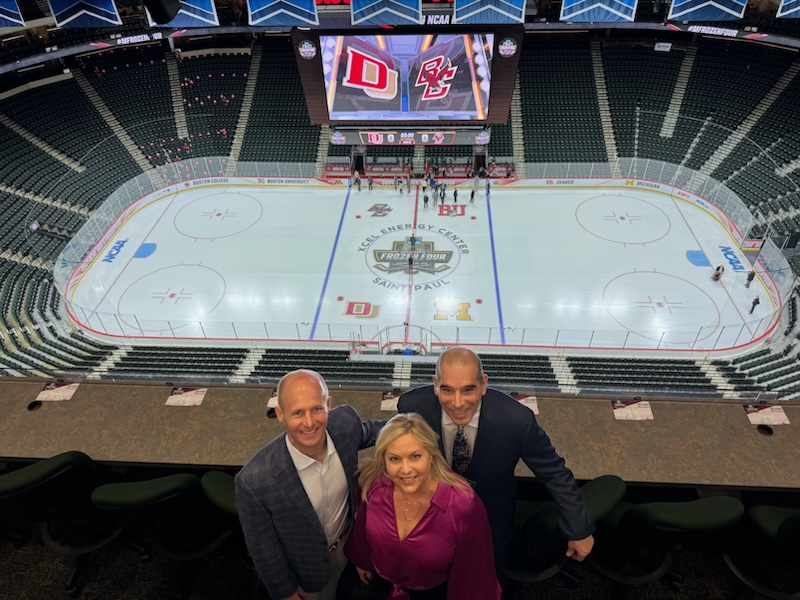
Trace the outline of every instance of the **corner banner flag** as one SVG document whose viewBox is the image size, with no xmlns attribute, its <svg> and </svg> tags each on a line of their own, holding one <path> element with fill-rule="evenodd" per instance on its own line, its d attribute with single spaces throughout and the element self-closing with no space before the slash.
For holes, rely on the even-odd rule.
<svg viewBox="0 0 800 600">
<path fill-rule="evenodd" d="M 722 21 L 739 20 L 743 18 L 747 0 L 673 0 L 667 20 L 692 21 Z"/>
<path fill-rule="evenodd" d="M 24 27 L 25 24 L 16 0 L 0 0 L 0 28 L 19 27 Z"/>
<path fill-rule="evenodd" d="M 219 21 L 213 0 L 181 0 L 179 9 L 177 14 L 170 22 L 163 24 L 157 24 L 153 20 L 149 10 L 146 11 L 148 20 L 150 27 L 161 27 L 177 29 L 197 27 L 219 26 Z"/>
<path fill-rule="evenodd" d="M 800 0 L 781 0 L 776 16 L 780 18 L 800 18 Z"/>
<path fill-rule="evenodd" d="M 301 26 L 318 25 L 319 21 L 315 0 L 248 0 L 249 24 L 253 26 Z"/>
<path fill-rule="evenodd" d="M 564 0 L 561 7 L 560 20 L 570 22 L 633 22 L 637 6 L 638 0 Z"/>
<path fill-rule="evenodd" d="M 122 21 L 113 0 L 56 0 L 48 0 L 49 4 L 57 26 L 63 28 L 89 28 L 108 27 L 121 25 Z"/>
<path fill-rule="evenodd" d="M 419 25 L 423 23 L 421 0 L 351 0 L 351 24 L 356 25 Z"/>
<path fill-rule="evenodd" d="M 517 24 L 524 23 L 526 0 L 454 0 L 454 22 L 458 24 Z"/>
</svg>

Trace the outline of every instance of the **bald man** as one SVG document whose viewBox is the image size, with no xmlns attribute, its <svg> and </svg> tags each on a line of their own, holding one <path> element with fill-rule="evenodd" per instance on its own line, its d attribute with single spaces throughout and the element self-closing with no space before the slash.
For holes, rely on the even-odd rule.
<svg viewBox="0 0 800 600">
<path fill-rule="evenodd" d="M 571 472 L 553 447 L 547 435 L 538 424 L 532 411 L 511 397 L 499 391 L 487 388 L 488 379 L 479 357 L 468 349 L 454 347 L 440 355 L 432 385 L 409 391 L 401 396 L 398 403 L 398 412 L 418 412 L 440 436 L 440 446 L 450 465 L 470 481 L 486 507 L 492 529 L 496 563 L 499 577 L 503 574 L 515 516 L 516 486 L 514 469 L 521 458 L 548 491 L 557 505 L 560 527 L 567 541 L 567 556 L 581 562 L 590 552 L 593 546 L 594 523 L 586 508 L 583 498 Z"/>
<path fill-rule="evenodd" d="M 254 455 L 236 476 L 236 496 L 240 520 L 249 552 L 271 598 L 297 600 L 335 600 L 339 578 L 347 563 L 343 550 L 352 526 L 355 509 L 357 454 L 359 450 L 374 445 L 378 433 L 385 421 L 362 421 L 354 408 L 344 405 L 330 411 L 330 398 L 325 380 L 315 371 L 299 370 L 286 374 L 278 384 L 276 415 L 286 431 Z"/>
</svg>

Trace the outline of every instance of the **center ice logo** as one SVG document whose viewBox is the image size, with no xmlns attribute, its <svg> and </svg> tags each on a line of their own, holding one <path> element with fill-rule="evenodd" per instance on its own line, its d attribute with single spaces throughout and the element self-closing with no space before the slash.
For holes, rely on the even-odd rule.
<svg viewBox="0 0 800 600">
<path fill-rule="evenodd" d="M 402 240 L 394 240 L 391 249 L 373 249 L 373 256 L 376 261 L 375 268 L 390 274 L 411 270 L 431 274 L 438 274 L 450 269 L 448 264 L 452 258 L 453 252 L 445 250 L 436 250 L 434 242 L 430 241 L 424 241 L 420 238 L 416 238 L 413 248 L 410 242 L 410 237 Z"/>
<path fill-rule="evenodd" d="M 448 278 L 455 272 L 463 255 L 469 254 L 469 249 L 464 239 L 446 227 L 436 227 L 432 225 L 420 224 L 415 227 L 411 224 L 385 227 L 379 234 L 368 236 L 361 244 L 357 251 L 364 252 L 366 265 L 376 277 L 371 281 L 387 289 L 406 290 L 410 285 L 413 290 L 432 290 L 449 284 Z"/>
</svg>

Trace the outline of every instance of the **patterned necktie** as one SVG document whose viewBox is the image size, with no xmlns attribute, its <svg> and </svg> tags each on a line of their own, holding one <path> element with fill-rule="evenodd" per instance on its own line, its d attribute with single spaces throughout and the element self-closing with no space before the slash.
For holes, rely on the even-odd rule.
<svg viewBox="0 0 800 600">
<path fill-rule="evenodd" d="M 463 427 L 458 427 L 453 446 L 453 470 L 457 473 L 463 475 L 466 471 L 469 465 L 470 459 L 470 448 Z"/>
</svg>

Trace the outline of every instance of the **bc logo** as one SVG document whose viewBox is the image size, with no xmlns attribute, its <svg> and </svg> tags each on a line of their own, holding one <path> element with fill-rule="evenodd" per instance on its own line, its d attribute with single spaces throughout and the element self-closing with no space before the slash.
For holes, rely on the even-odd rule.
<svg viewBox="0 0 800 600">
<path fill-rule="evenodd" d="M 445 82 L 452 80 L 455 76 L 457 71 L 457 67 L 452 66 L 450 59 L 443 56 L 438 56 L 425 62 L 421 67 L 416 80 L 415 87 L 426 86 L 421 99 L 426 101 L 440 99 L 446 97 L 450 89 L 451 84 Z"/>
</svg>

